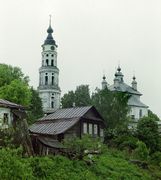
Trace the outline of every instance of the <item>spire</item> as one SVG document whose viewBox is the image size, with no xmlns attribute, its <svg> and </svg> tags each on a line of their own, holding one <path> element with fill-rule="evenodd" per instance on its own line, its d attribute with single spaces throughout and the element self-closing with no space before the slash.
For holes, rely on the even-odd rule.
<svg viewBox="0 0 161 180">
<path fill-rule="evenodd" d="M 120 64 L 117 69 L 117 73 L 116 71 L 115 76 L 117 76 L 117 77 L 121 83 L 122 81 L 123 83 L 123 79 L 124 75 L 122 74 Z"/>
<path fill-rule="evenodd" d="M 135 74 L 132 79 L 133 79 L 132 84 L 132 88 L 137 91 L 137 84 Z"/>
<path fill-rule="evenodd" d="M 114 88 L 118 88 L 119 86 L 120 80 L 118 76 L 118 72 L 115 73 L 114 84 Z"/>
<path fill-rule="evenodd" d="M 102 83 L 102 90 L 103 90 L 108 87 L 108 84 L 106 80 L 106 76 L 104 74 L 103 76 L 102 80 L 103 78 Z"/>
<path fill-rule="evenodd" d="M 48 45 L 46 44 L 51 45 L 56 45 L 57 47 L 55 40 L 54 40 L 52 35 L 53 31 L 52 27 L 51 26 L 51 14 L 49 17 L 49 26 L 47 30 L 48 35 L 45 41 L 44 40 L 44 45 Z"/>
</svg>

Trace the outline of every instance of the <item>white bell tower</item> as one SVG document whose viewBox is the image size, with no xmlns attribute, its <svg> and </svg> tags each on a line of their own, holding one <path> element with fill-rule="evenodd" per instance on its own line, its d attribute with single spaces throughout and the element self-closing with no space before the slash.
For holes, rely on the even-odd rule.
<svg viewBox="0 0 161 180">
<path fill-rule="evenodd" d="M 48 112 L 53 111 L 60 108 L 60 97 L 61 91 L 59 87 L 59 70 L 57 66 L 57 46 L 55 41 L 52 36 L 53 30 L 51 26 L 51 15 L 50 18 L 49 27 L 47 30 L 48 35 L 42 46 L 42 64 L 40 68 L 39 69 L 39 84 L 38 89 L 39 95 L 42 101 L 43 109 L 44 113 Z"/>
</svg>

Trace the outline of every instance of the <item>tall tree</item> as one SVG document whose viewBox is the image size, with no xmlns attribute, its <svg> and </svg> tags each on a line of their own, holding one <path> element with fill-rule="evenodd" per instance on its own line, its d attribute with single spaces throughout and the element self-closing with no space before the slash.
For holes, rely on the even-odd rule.
<svg viewBox="0 0 161 180">
<path fill-rule="evenodd" d="M 156 121 L 160 121 L 160 118 L 150 110 L 148 110 L 148 117 L 151 117 L 152 118 Z"/>
<path fill-rule="evenodd" d="M 13 67 L 10 65 L 4 64 L 0 64 L 0 87 L 7 85 L 9 85 L 12 81 L 16 79 L 17 80 L 19 80 L 25 82 L 27 84 L 28 84 L 29 80 L 28 76 L 24 76 L 24 75 L 19 67 Z"/>
<path fill-rule="evenodd" d="M 28 84 L 29 80 L 28 76 L 24 76 L 20 68 L 16 67 L 12 67 L 11 65 L 4 64 L 0 64 L 0 98 L 2 98 L 22 105 L 27 106 L 30 104 L 31 95 L 30 88 Z"/>
<path fill-rule="evenodd" d="M 64 94 L 64 95 L 61 100 L 62 106 L 64 108 L 73 107 L 73 103 L 78 107 L 91 105 L 91 101 L 89 87 L 88 85 L 80 85 L 79 87 L 78 85 L 75 91 L 69 91 L 68 93 Z"/>
<path fill-rule="evenodd" d="M 62 107 L 65 108 L 73 107 L 73 103 L 75 102 L 75 95 L 74 91 L 69 91 L 68 93 L 64 94 L 64 95 L 61 99 Z"/>
<path fill-rule="evenodd" d="M 127 126 L 127 119 L 128 121 L 127 115 L 129 110 L 128 107 L 127 103 L 129 98 L 129 95 L 125 93 L 119 92 L 113 92 L 109 91 L 107 88 L 103 90 L 96 89 L 98 90 L 92 95 L 92 101 L 95 106 L 102 115 L 104 117 L 107 127 L 111 129 L 119 128 L 122 126 Z"/>
<path fill-rule="evenodd" d="M 41 101 L 39 97 L 37 92 L 32 88 L 30 88 L 29 83 L 28 85 L 29 80 L 28 76 L 25 76 L 21 70 L 21 69 L 17 67 L 13 67 L 9 65 L 4 64 L 0 64 L 0 98 L 8 100 L 25 106 L 29 108 L 29 113 L 28 111 L 29 118 L 28 118 L 30 123 L 32 122 L 43 115 L 42 110 L 42 106 Z"/>
<path fill-rule="evenodd" d="M 0 88 L 0 98 L 8 100 L 16 103 L 19 104 L 26 106 L 28 106 L 30 104 L 31 96 L 31 92 L 29 86 L 24 82 L 18 79 L 14 79 L 16 80 L 11 81 L 11 83 L 7 85 L 5 85 L 1 87 Z"/>
<path fill-rule="evenodd" d="M 36 120 L 41 117 L 43 116 L 42 102 L 40 97 L 39 96 L 38 92 L 31 87 L 31 99 L 28 111 L 28 123 L 31 124 L 35 122 L 35 120 Z"/>
<path fill-rule="evenodd" d="M 75 102 L 76 106 L 80 106 L 78 107 L 83 106 L 87 106 L 91 104 L 90 94 L 89 87 L 88 85 L 80 85 L 79 87 L 78 85 L 75 91 Z"/>
<path fill-rule="evenodd" d="M 137 134 L 138 138 L 146 144 L 149 149 L 150 147 L 150 151 L 152 152 L 156 152 L 154 151 L 160 150 L 161 147 L 159 146 L 161 145 L 159 133 L 157 121 L 154 118 L 150 117 L 145 117 L 141 118 L 138 122 L 137 127 Z"/>
</svg>

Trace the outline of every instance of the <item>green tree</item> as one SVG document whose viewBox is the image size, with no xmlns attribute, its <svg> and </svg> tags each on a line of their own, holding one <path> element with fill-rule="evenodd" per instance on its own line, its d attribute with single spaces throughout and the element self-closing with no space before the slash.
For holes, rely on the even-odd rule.
<svg viewBox="0 0 161 180">
<path fill-rule="evenodd" d="M 77 87 L 75 91 L 75 102 L 76 106 L 87 106 L 91 104 L 90 94 L 89 87 L 88 85 L 81 85 Z"/>
<path fill-rule="evenodd" d="M 73 103 L 75 102 L 75 93 L 72 91 L 67 92 L 69 93 L 64 94 L 64 95 L 61 99 L 62 107 L 65 108 L 73 107 Z"/>
<path fill-rule="evenodd" d="M 159 142 L 160 140 L 158 128 L 158 125 L 155 119 L 150 117 L 145 117 L 141 118 L 138 122 L 137 127 L 137 134 L 138 138 L 146 144 L 149 149 L 150 147 L 150 152 L 152 153 L 158 150 L 159 150 L 160 142 Z"/>
<path fill-rule="evenodd" d="M 127 104 L 129 97 L 130 96 L 125 93 L 119 92 L 113 92 L 109 91 L 107 88 L 103 90 L 97 90 L 92 96 L 92 100 L 93 104 L 98 110 L 102 115 L 104 117 L 105 121 L 106 124 L 109 129 L 119 129 L 122 127 L 123 127 L 127 126 L 127 122 L 128 120 L 127 116 L 129 109 Z"/>
<path fill-rule="evenodd" d="M 138 141 L 136 145 L 137 145 L 136 149 L 134 151 L 134 156 L 140 160 L 144 160 L 142 161 L 147 160 L 148 160 L 149 154 L 149 152 L 148 148 L 147 148 L 145 143 L 141 141 Z"/>
<path fill-rule="evenodd" d="M 13 67 L 10 65 L 4 64 L 0 64 L 0 87 L 7 85 L 9 85 L 12 81 L 16 79 L 24 82 L 27 83 L 29 82 L 29 80 L 28 76 L 24 76 L 24 75 L 19 67 Z"/>
<path fill-rule="evenodd" d="M 150 110 L 148 110 L 148 117 L 152 118 L 157 121 L 160 121 L 160 118 Z"/>
<path fill-rule="evenodd" d="M 31 96 L 30 89 L 28 84 L 29 80 L 28 76 L 24 76 L 20 68 L 16 67 L 12 67 L 11 65 L 4 64 L 0 64 L 0 98 L 2 98 L 22 105 L 27 106 L 29 105 Z"/>
<path fill-rule="evenodd" d="M 91 105 L 91 101 L 89 87 L 88 85 L 80 85 L 79 87 L 78 85 L 75 91 L 69 91 L 68 93 L 64 94 L 64 95 L 61 100 L 62 104 L 62 107 L 65 108 L 72 107 L 74 102 L 76 107 L 77 106 L 78 107 Z"/>
<path fill-rule="evenodd" d="M 27 106 L 30 104 L 31 96 L 31 92 L 29 86 L 25 82 L 18 79 L 14 79 L 16 80 L 11 81 L 11 83 L 7 85 L 5 85 L 1 87 L 0 88 L 0 98 L 8 100 L 22 105 Z"/>
<path fill-rule="evenodd" d="M 30 124 L 34 123 L 34 121 L 43 116 L 42 102 L 40 97 L 39 96 L 38 92 L 31 87 L 31 99 L 28 111 L 28 123 Z"/>
</svg>

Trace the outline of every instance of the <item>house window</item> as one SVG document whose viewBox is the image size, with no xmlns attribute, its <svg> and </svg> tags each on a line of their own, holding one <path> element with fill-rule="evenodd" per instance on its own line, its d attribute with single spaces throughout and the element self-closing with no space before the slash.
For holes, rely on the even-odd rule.
<svg viewBox="0 0 161 180">
<path fill-rule="evenodd" d="M 93 133 L 93 124 L 89 123 L 89 134 L 92 135 Z"/>
<path fill-rule="evenodd" d="M 83 123 L 83 133 L 86 134 L 87 134 L 87 123 Z"/>
<path fill-rule="evenodd" d="M 100 129 L 100 137 L 103 137 L 104 135 L 103 129 L 101 127 Z"/>
<path fill-rule="evenodd" d="M 139 118 L 143 117 L 142 116 L 142 109 L 140 109 L 139 112 Z"/>
<path fill-rule="evenodd" d="M 97 135 L 98 133 L 98 125 L 96 124 L 94 124 L 94 135 Z"/>
<path fill-rule="evenodd" d="M 135 115 L 131 115 L 131 119 L 134 120 L 135 119 Z"/>
<path fill-rule="evenodd" d="M 8 118 L 9 120 L 8 113 L 4 113 L 3 120 L 4 118 L 4 124 L 8 124 Z"/>
</svg>

